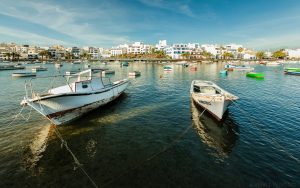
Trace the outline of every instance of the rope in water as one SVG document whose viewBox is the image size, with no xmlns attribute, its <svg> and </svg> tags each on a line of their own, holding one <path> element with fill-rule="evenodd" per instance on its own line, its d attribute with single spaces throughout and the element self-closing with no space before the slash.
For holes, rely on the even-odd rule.
<svg viewBox="0 0 300 188">
<path fill-rule="evenodd" d="M 174 140 L 164 147 L 163 148 L 163 149 L 153 154 L 138 164 L 133 167 L 132 167 L 114 178 L 110 181 L 103 185 L 103 187 L 105 187 L 109 185 L 121 177 L 125 175 L 130 171 L 134 170 L 142 166 L 143 164 L 152 160 L 161 154 L 165 152 L 174 146 L 188 131 L 192 126 L 189 126 L 178 135 L 176 137 Z M 199 116 L 199 118 L 203 115 L 206 110 L 206 107 L 201 113 Z"/>
<path fill-rule="evenodd" d="M 66 150 L 70 153 L 75 163 L 87 177 L 91 183 L 92 183 L 94 187 L 98 188 L 98 187 L 94 180 L 91 178 L 83 167 L 83 166 L 79 161 L 78 159 L 69 147 L 66 141 L 65 141 L 60 133 L 57 128 L 55 124 L 51 118 L 47 117 L 48 120 L 49 118 L 49 121 L 53 123 L 55 132 L 58 137 L 61 141 L 63 146 L 65 146 Z M 42 108 L 40 98 L 40 96 L 38 96 L 38 100 L 40 104 L 41 109 Z M 44 108 L 43 108 L 46 112 L 48 110 Z"/>
<path fill-rule="evenodd" d="M 66 150 L 70 153 L 75 163 L 87 177 L 91 183 L 92 183 L 94 187 L 98 188 L 97 184 L 94 181 L 89 175 L 83 167 L 83 166 L 79 161 L 78 159 L 69 147 L 67 143 L 63 138 L 59 131 L 58 130 L 56 126 L 54 126 L 54 129 L 56 134 L 61 141 L 63 146 L 65 146 Z"/>
</svg>

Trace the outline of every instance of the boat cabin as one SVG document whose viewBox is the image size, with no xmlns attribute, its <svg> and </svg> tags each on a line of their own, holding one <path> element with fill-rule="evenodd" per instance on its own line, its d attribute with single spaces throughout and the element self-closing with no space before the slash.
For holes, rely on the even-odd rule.
<svg viewBox="0 0 300 188">
<path fill-rule="evenodd" d="M 79 92 L 81 93 L 90 92 L 102 89 L 104 88 L 104 83 L 103 85 L 101 74 L 98 75 L 100 76 L 92 75 L 92 71 L 90 68 L 89 70 L 83 71 L 79 73 L 75 74 L 70 77 L 67 85 L 62 86 L 55 88 L 49 90 L 49 93 L 53 94 L 57 94 L 75 92 Z M 70 83 L 70 78 L 76 76 L 77 76 L 76 80 L 75 81 Z"/>
</svg>

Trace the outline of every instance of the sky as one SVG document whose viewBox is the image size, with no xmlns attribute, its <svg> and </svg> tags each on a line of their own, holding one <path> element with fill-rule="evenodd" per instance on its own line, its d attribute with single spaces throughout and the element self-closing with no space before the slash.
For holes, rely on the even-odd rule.
<svg viewBox="0 0 300 188">
<path fill-rule="evenodd" d="M 0 42 L 14 42 L 20 44 L 31 44 L 45 46 L 60 44 L 67 47 L 76 46 L 89 46 L 109 48 L 121 44 L 139 41 L 149 44 L 156 44 L 160 40 L 167 40 L 168 44 L 181 43 L 220 44 L 225 45 L 231 43 L 241 44 L 245 47 L 260 50 L 283 48 L 300 48 L 300 0 L 294 0 L 63 0 L 0 0 Z"/>
</svg>

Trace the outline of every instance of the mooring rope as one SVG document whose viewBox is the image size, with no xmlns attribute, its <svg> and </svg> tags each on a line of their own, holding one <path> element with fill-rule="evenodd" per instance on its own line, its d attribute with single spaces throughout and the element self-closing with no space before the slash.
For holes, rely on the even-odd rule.
<svg viewBox="0 0 300 188">
<path fill-rule="evenodd" d="M 94 181 L 89 175 L 83 167 L 83 166 L 79 161 L 78 159 L 69 147 L 66 141 L 65 141 L 60 133 L 57 128 L 55 124 L 54 126 L 54 129 L 56 134 L 61 141 L 63 146 L 65 146 L 66 150 L 70 153 L 75 163 L 82 171 L 93 185 L 94 187 L 98 188 L 97 184 Z"/>
<path fill-rule="evenodd" d="M 152 160 L 161 154 L 165 152 L 174 146 L 189 130 L 193 126 L 189 126 L 178 135 L 176 137 L 174 140 L 164 147 L 163 148 L 163 149 L 153 154 L 138 164 L 122 173 L 117 176 L 110 181 L 103 185 L 103 187 L 105 187 L 109 185 L 118 179 L 125 175 L 129 172 L 138 168 L 142 166 L 143 164 Z M 201 115 L 199 115 L 199 118 L 203 115 L 206 110 L 206 107 L 201 113 Z"/>
</svg>

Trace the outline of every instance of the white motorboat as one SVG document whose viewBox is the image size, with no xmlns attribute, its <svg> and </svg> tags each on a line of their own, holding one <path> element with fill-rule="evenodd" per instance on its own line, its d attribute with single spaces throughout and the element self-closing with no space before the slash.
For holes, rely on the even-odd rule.
<svg viewBox="0 0 300 188">
<path fill-rule="evenodd" d="M 39 66 L 35 66 L 37 67 L 33 67 L 32 70 L 33 72 L 42 71 L 47 71 L 47 68 L 45 67 Z"/>
<path fill-rule="evenodd" d="M 132 71 L 134 72 L 129 72 L 129 76 L 140 76 L 141 74 L 141 72 L 139 71 Z"/>
<path fill-rule="evenodd" d="M 266 66 L 279 66 L 282 65 L 278 62 L 268 62 L 267 61 Z"/>
<path fill-rule="evenodd" d="M 223 114 L 226 112 L 227 108 L 233 101 L 238 99 L 238 97 L 224 90 L 214 83 L 210 81 L 198 80 L 192 80 L 190 91 L 191 97 L 196 104 L 205 109 L 219 121 L 223 119 Z"/>
<path fill-rule="evenodd" d="M 115 70 L 103 70 L 102 73 L 104 75 L 111 74 L 115 74 Z"/>
<path fill-rule="evenodd" d="M 62 67 L 64 65 L 61 63 L 55 63 L 55 67 L 58 68 Z"/>
<path fill-rule="evenodd" d="M 48 90 L 48 92 L 44 93 L 39 93 L 31 92 L 32 88 L 32 83 L 25 83 L 26 95 L 22 101 L 20 105 L 28 105 L 30 106 L 45 117 L 49 119 L 53 124 L 58 125 L 65 124 L 81 116 L 86 113 L 103 105 L 115 99 L 122 94 L 127 87 L 130 82 L 126 79 L 117 81 L 105 85 L 101 76 L 101 72 L 98 76 L 94 75 L 91 69 L 89 69 L 76 74 L 77 80 L 73 82 L 67 81 L 69 82 L 65 85 Z"/>
</svg>

